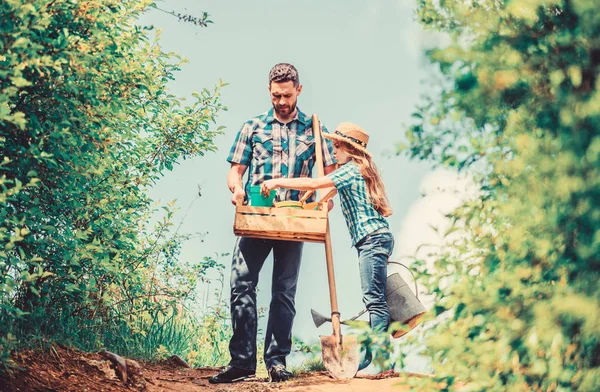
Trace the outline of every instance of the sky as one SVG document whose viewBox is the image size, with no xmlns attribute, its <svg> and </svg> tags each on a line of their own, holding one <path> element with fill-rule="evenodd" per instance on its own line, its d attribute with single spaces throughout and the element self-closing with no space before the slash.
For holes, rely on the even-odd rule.
<svg viewBox="0 0 600 392">
<path fill-rule="evenodd" d="M 164 176 L 151 192 L 153 198 L 166 202 L 176 199 L 180 210 L 176 216 L 176 223 L 186 215 L 179 232 L 208 232 L 203 238 L 184 243 L 181 260 L 193 262 L 206 256 L 232 252 L 235 240 L 233 232 L 234 209 L 226 182 L 229 165 L 226 160 L 230 148 L 243 122 L 270 109 L 267 73 L 278 62 L 291 62 L 298 69 L 303 90 L 298 100 L 298 107 L 307 114 L 315 113 L 330 131 L 343 121 L 357 123 L 370 134 L 369 148 L 382 174 L 394 212 L 388 221 L 397 238 L 394 258 L 413 253 L 421 242 L 432 241 L 430 225 L 440 221 L 455 196 L 427 195 L 428 189 L 439 189 L 438 184 L 455 183 L 455 173 L 432 169 L 430 165 L 394 153 L 426 88 L 423 83 L 431 74 L 423 50 L 442 41 L 440 37 L 424 32 L 413 16 L 414 2 L 409 0 L 347 0 L 343 1 L 231 0 L 165 0 L 156 4 L 165 10 L 194 15 L 207 11 L 214 23 L 205 28 L 179 22 L 171 15 L 155 10 L 145 13 L 140 22 L 163 30 L 161 44 L 164 50 L 177 52 L 189 60 L 170 87 L 175 95 L 189 98 L 192 92 L 215 86 L 220 78 L 230 84 L 222 90 L 222 100 L 229 110 L 219 115 L 216 126 L 226 126 L 225 133 L 216 139 L 217 152 L 185 161 Z M 324 314 L 330 314 L 324 245 L 306 243 L 296 297 L 296 316 L 293 334 L 305 341 L 317 341 L 319 335 L 331 335 L 330 323 L 316 330 L 310 314 L 312 308 Z M 329 214 L 338 298 L 342 319 L 350 318 L 363 309 L 356 251 L 351 246 L 350 238 L 336 197 L 337 207 Z M 269 307 L 272 262 L 269 257 L 260 275 L 258 301 L 260 307 Z M 230 255 L 219 259 L 225 266 L 225 292 L 228 297 Z M 214 281 L 210 287 L 205 284 L 200 287 L 199 304 L 203 303 L 202 294 L 215 288 Z M 197 195 L 198 184 L 203 195 L 188 208 Z M 267 322 L 263 318 L 260 325 L 264 329 Z"/>
</svg>

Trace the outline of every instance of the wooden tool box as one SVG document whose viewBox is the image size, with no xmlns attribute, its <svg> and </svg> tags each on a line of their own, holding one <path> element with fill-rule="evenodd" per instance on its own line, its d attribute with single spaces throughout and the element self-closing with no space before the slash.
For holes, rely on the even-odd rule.
<svg viewBox="0 0 600 392">
<path fill-rule="evenodd" d="M 332 191 L 319 201 L 317 210 L 311 209 L 281 208 L 270 207 L 236 206 L 236 211 L 234 225 L 234 235 L 255 238 L 289 240 L 307 242 L 325 242 L 328 229 L 328 219 L 327 202 L 336 192 Z M 316 163 L 319 174 L 323 175 L 323 165 L 321 132 L 317 116 L 313 114 L 313 132 L 315 139 L 315 149 Z M 306 192 L 300 201 L 304 203 L 313 192 Z"/>
</svg>

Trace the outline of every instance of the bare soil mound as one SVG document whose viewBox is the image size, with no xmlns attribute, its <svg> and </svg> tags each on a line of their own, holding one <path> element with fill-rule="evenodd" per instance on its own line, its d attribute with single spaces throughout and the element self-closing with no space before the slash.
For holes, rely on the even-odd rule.
<svg viewBox="0 0 600 392">
<path fill-rule="evenodd" d="M 45 351 L 25 351 L 15 354 L 12 358 L 17 367 L 9 373 L 0 375 L 0 392 L 43 391 L 104 391 L 108 392 L 125 391 L 146 391 L 150 392 L 167 391 L 187 392 L 196 391 L 217 391 L 221 392 L 238 391 L 256 392 L 279 391 L 343 392 L 352 391 L 358 392 L 394 390 L 396 391 L 409 390 L 408 387 L 400 385 L 405 378 L 412 375 L 395 373 L 379 378 L 358 378 L 344 381 L 334 380 L 325 372 L 301 374 L 288 382 L 280 383 L 269 383 L 266 378 L 256 378 L 233 384 L 209 385 L 208 378 L 217 372 L 219 368 L 188 368 L 174 358 L 158 363 L 141 363 L 117 356 L 110 358 L 111 353 L 86 353 L 60 346 L 54 346 Z"/>
</svg>

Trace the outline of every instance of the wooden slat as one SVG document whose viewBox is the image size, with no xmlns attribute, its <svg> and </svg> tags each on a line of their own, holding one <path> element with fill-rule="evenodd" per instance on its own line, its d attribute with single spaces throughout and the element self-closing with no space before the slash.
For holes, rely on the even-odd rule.
<svg viewBox="0 0 600 392">
<path fill-rule="evenodd" d="M 273 216 L 260 216 L 254 215 L 236 214 L 234 226 L 239 230 L 265 231 L 293 233 L 325 233 L 327 221 L 326 219 L 320 219 L 284 218 Z"/>
<path fill-rule="evenodd" d="M 305 218 L 319 218 L 326 219 L 328 214 L 327 215 L 327 211 L 321 210 L 309 210 L 290 208 L 279 208 L 259 207 L 238 206 L 236 209 L 236 214 L 250 215 L 275 216 L 295 216 Z"/>
<path fill-rule="evenodd" d="M 321 243 L 325 241 L 324 235 L 312 235 L 304 233 L 283 233 L 261 232 L 250 231 L 240 230 L 234 229 L 235 235 L 240 236 L 263 239 L 286 240 L 290 241 L 307 242 L 316 242 Z"/>
<path fill-rule="evenodd" d="M 280 233 L 276 235 L 272 233 L 264 232 L 242 231 L 235 231 L 236 235 L 254 238 L 270 239 L 279 240 L 288 240 L 302 242 L 324 242 L 324 237 L 319 235 L 307 235 L 303 233 Z"/>
</svg>

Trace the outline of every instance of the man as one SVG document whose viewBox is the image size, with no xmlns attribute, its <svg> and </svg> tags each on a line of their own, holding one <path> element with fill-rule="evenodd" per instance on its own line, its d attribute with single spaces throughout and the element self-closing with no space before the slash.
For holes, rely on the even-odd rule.
<svg viewBox="0 0 600 392">
<path fill-rule="evenodd" d="M 295 294 L 303 246 L 302 242 L 275 240 L 268 240 L 240 237 L 236 242 L 232 260 L 231 283 L 231 311 L 233 334 L 229 346 L 231 361 L 225 369 L 209 379 L 210 383 L 229 383 L 255 376 L 256 364 L 257 311 L 256 288 L 260 271 L 267 256 L 273 250 L 274 262 L 272 281 L 272 293 L 265 339 L 264 359 L 271 382 L 285 381 L 292 376 L 286 369 L 286 357 L 291 351 L 292 326 L 295 314 Z M 297 108 L 297 99 L 302 89 L 296 68 L 292 64 L 281 63 L 274 66 L 269 73 L 269 89 L 273 108 L 268 112 L 251 119 L 244 124 L 238 134 L 228 157 L 231 167 L 228 177 L 228 185 L 232 195 L 231 201 L 234 205 L 244 200 L 251 185 L 260 185 L 264 180 L 283 177 L 310 177 L 315 161 L 315 141 L 312 130 L 312 119 Z M 335 164 L 331 142 L 324 140 L 322 144 L 325 173 L 333 172 Z M 299 200 L 303 193 L 294 190 L 284 191 L 280 189 L 275 200 Z M 242 184 L 242 176 L 250 168 L 245 190 Z"/>
</svg>

